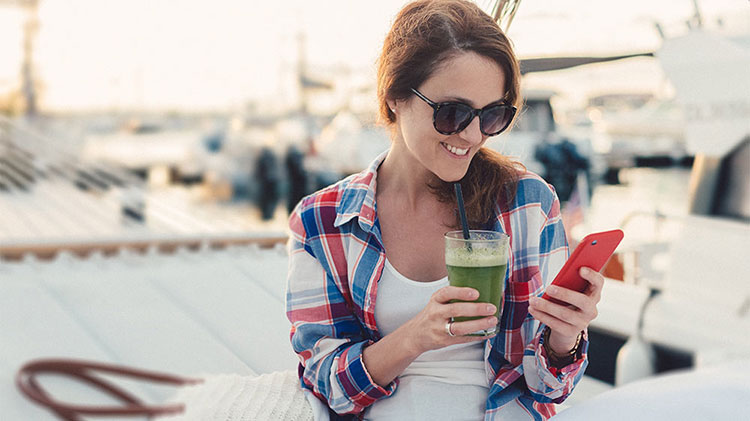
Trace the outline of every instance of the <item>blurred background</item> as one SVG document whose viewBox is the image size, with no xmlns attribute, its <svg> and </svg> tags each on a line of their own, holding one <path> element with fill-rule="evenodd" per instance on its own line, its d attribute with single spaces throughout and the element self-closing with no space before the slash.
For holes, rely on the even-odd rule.
<svg viewBox="0 0 750 421">
<path fill-rule="evenodd" d="M 8 314 L 23 311 L 11 305 L 45 294 L 24 289 L 30 276 L 56 297 L 80 325 L 101 314 L 79 315 L 64 283 L 52 287 L 40 273 L 55 273 L 59 279 L 79 279 L 95 273 L 116 285 L 134 264 L 146 273 L 161 264 L 157 282 L 176 282 L 158 290 L 185 287 L 174 278 L 195 276 L 183 269 L 186 258 L 218 289 L 232 290 L 211 277 L 230 265 L 250 265 L 222 278 L 238 288 L 252 276 L 277 275 L 267 290 L 273 299 L 283 303 L 286 218 L 301 197 L 362 169 L 389 145 L 388 133 L 376 120 L 376 61 L 384 37 L 404 1 L 183 1 L 0 0 L 0 259 L 17 294 L 5 293 Z M 630 340 L 641 352 L 633 378 L 727 359 L 718 349 L 748 357 L 750 342 L 734 330 L 750 324 L 750 296 L 746 242 L 750 237 L 750 5 L 742 0 L 681 0 L 612 2 L 534 0 L 519 4 L 507 31 L 522 62 L 525 108 L 512 131 L 489 140 L 487 146 L 517 158 L 555 186 L 561 201 L 571 246 L 589 232 L 618 227 L 626 232 L 625 242 L 604 270 L 615 292 L 603 299 L 599 325 L 592 328 L 592 395 L 614 386 L 618 356 Z M 715 323 L 682 332 L 698 322 L 684 314 L 685 307 L 708 296 L 720 303 Z M 44 353 L 82 353 L 76 346 L 62 352 L 43 340 L 11 352 L 11 362 Z M 273 366 L 261 354 L 254 363 L 237 354 L 245 369 L 219 364 L 219 368 L 257 373 L 287 367 L 293 356 Z M 92 356 L 162 368 L 166 362 L 153 357 L 92 351 Z M 269 336 L 283 332 L 275 347 L 287 349 L 282 307 Z M 166 363 L 168 368 L 187 373 L 196 369 L 196 361 Z M 185 331 L 213 330 L 230 322 L 218 320 Z M 93 287 L 82 295 L 94 299 L 109 290 Z M 98 326 L 117 340 L 115 322 Z M 104 258 L 116 271 L 92 271 Z M 499 2 L 477 1 L 489 13 Z M 658 305 L 652 302 L 658 294 L 673 297 Z M 654 312 L 652 322 L 644 321 L 646 305 Z M 241 312 L 226 318 L 255 317 Z M 148 299 L 133 297 L 133 307 Z M 201 313 L 202 303 L 186 313 Z"/>
</svg>

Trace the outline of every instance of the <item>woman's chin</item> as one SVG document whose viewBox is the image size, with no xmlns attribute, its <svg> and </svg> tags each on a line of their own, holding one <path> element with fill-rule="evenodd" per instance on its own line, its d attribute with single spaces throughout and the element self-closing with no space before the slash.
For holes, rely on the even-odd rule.
<svg viewBox="0 0 750 421">
<path fill-rule="evenodd" d="M 437 178 L 444 182 L 449 183 L 453 183 L 458 182 L 462 180 L 466 174 L 468 169 L 464 169 L 464 170 L 459 172 L 455 171 L 448 171 L 440 173 L 435 174 Z"/>
</svg>

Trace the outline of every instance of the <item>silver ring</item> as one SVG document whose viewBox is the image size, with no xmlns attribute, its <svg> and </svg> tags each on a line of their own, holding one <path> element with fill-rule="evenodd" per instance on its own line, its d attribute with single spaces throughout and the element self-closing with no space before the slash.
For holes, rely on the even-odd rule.
<svg viewBox="0 0 750 421">
<path fill-rule="evenodd" d="M 456 335 L 452 332 L 451 327 L 452 329 L 452 324 L 453 322 L 449 320 L 449 321 L 446 322 L 445 326 L 445 330 L 447 334 L 451 337 L 453 337 Z"/>
</svg>

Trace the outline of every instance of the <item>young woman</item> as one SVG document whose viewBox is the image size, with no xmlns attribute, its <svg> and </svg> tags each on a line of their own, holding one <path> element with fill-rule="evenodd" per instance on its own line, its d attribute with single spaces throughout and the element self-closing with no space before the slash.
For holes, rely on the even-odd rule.
<svg viewBox="0 0 750 421">
<path fill-rule="evenodd" d="M 585 269 L 581 275 L 591 283 L 586 293 L 547 288 L 549 295 L 570 304 L 566 307 L 539 298 L 569 255 L 555 191 L 540 177 L 483 146 L 489 137 L 508 129 L 520 103 L 519 66 L 508 39 L 492 19 L 471 2 L 460 0 L 425 0 L 406 5 L 397 16 L 383 46 L 378 73 L 379 116 L 392 130 L 392 147 L 365 170 L 303 199 L 290 218 L 291 230 L 287 306 L 293 349 L 299 354 L 301 383 L 338 415 L 355 414 L 366 419 L 546 419 L 554 414 L 554 403 L 563 402 L 581 377 L 586 365 L 586 328 L 596 314 L 603 277 Z M 461 182 L 471 228 L 503 232 L 510 236 L 510 255 L 502 315 L 497 321 L 493 304 L 454 303 L 450 300 L 475 300 L 479 294 L 473 289 L 448 286 L 444 252 L 444 234 L 459 227 L 452 183 Z M 463 335 L 497 325 L 499 333 L 490 339 Z M 450 322 L 454 316 L 483 316 L 476 321 Z"/>
</svg>

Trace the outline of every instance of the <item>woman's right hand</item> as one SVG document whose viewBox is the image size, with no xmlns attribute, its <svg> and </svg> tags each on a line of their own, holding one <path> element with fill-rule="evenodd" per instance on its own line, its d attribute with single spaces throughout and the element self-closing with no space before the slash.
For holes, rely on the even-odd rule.
<svg viewBox="0 0 750 421">
<path fill-rule="evenodd" d="M 394 331 L 363 349 L 363 362 L 373 381 L 382 387 L 386 387 L 398 376 L 417 358 L 424 352 L 456 344 L 485 340 L 487 337 L 464 335 L 497 325 L 496 306 L 487 303 L 461 302 L 451 303 L 451 300 L 474 301 L 480 296 L 474 288 L 446 286 L 433 294 L 428 303 L 421 312 Z M 452 317 L 466 317 L 479 316 L 483 318 L 475 320 L 451 323 L 451 332 L 455 336 L 450 336 L 446 330 L 446 325 Z"/>
<path fill-rule="evenodd" d="M 454 300 L 473 301 L 479 297 L 478 291 L 468 287 L 445 286 L 433 294 L 424 309 L 401 327 L 409 331 L 408 346 L 417 354 L 451 345 L 487 339 L 487 337 L 477 336 L 463 336 L 470 333 L 496 326 L 498 321 L 495 315 L 497 309 L 495 305 L 486 303 L 460 302 L 450 302 Z M 451 323 L 450 329 L 454 336 L 450 336 L 446 330 L 446 324 L 454 317 L 471 317 L 474 316 L 486 316 L 476 320 Z"/>
</svg>

